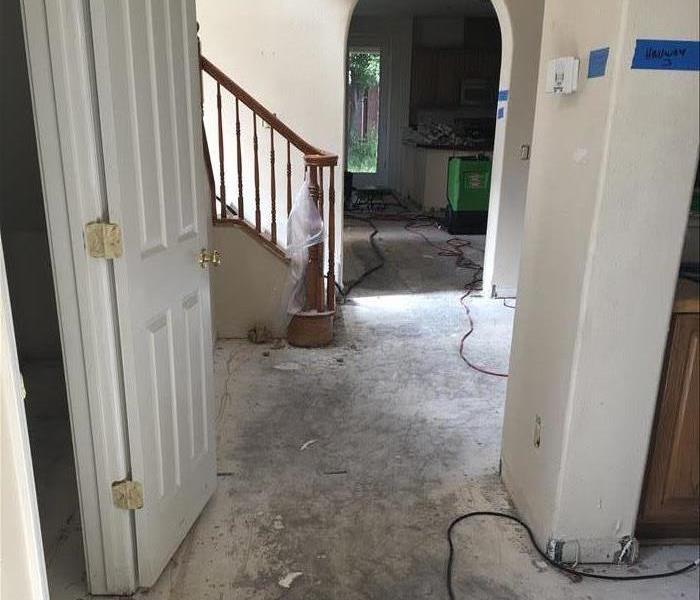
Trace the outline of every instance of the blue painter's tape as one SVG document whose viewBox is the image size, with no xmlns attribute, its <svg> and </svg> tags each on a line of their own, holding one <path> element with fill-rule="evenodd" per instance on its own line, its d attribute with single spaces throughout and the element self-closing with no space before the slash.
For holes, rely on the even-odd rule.
<svg viewBox="0 0 700 600">
<path fill-rule="evenodd" d="M 700 70 L 700 41 L 661 40 L 637 39 L 635 51 L 631 66 L 632 69 L 669 70 L 696 71 Z"/>
<path fill-rule="evenodd" d="M 500 90 L 498 93 L 498 101 L 507 101 L 509 97 L 509 90 L 505 89 L 507 90 Z"/>
<path fill-rule="evenodd" d="M 606 69 L 609 53 L 609 47 L 593 50 L 589 53 L 588 74 L 588 78 L 604 77 Z"/>
<path fill-rule="evenodd" d="M 504 119 L 505 109 L 504 107 L 499 107 L 497 111 L 497 119 L 502 119 L 503 117 Z"/>
</svg>

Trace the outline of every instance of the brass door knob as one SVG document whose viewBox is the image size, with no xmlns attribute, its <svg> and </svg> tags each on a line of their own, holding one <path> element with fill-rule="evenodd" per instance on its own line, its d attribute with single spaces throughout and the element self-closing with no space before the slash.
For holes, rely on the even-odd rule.
<svg viewBox="0 0 700 600">
<path fill-rule="evenodd" d="M 218 250 L 214 250 L 210 251 L 206 249 L 202 249 L 199 254 L 198 259 L 201 268 L 205 268 L 209 263 L 213 266 L 219 266 L 221 263 L 221 255 Z"/>
</svg>

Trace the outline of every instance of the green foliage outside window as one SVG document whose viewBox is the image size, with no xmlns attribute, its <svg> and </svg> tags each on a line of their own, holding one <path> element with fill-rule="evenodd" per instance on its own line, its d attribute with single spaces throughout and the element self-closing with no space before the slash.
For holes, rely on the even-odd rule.
<svg viewBox="0 0 700 600">
<path fill-rule="evenodd" d="M 378 85 L 380 80 L 380 54 L 377 52 L 350 52 L 349 63 L 350 85 L 363 89 L 371 88 Z"/>
<path fill-rule="evenodd" d="M 378 135 L 376 128 L 367 132 L 367 136 L 364 140 L 355 132 L 351 130 L 348 151 L 348 160 L 347 167 L 349 172 L 356 173 L 372 173 L 376 172 Z"/>
<path fill-rule="evenodd" d="M 367 101 L 368 93 L 374 88 L 378 88 L 380 81 L 380 53 L 376 51 L 352 51 L 349 55 L 348 75 L 352 98 L 351 103 L 353 113 L 351 117 L 355 116 L 355 124 L 349 126 L 348 139 L 348 152 L 347 167 L 350 172 L 357 173 L 376 173 L 377 166 L 378 132 L 376 126 L 378 119 L 378 115 L 368 115 L 370 123 L 363 123 L 365 131 L 363 136 L 354 111 L 362 111 L 362 97 Z"/>
</svg>

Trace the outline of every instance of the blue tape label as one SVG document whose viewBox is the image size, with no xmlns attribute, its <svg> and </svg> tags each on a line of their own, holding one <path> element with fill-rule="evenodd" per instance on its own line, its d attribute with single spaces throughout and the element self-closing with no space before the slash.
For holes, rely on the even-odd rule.
<svg viewBox="0 0 700 600">
<path fill-rule="evenodd" d="M 503 107 L 499 107 L 497 111 L 497 119 L 501 119 L 504 118 L 505 108 Z"/>
<path fill-rule="evenodd" d="M 609 47 L 593 50 L 589 53 L 588 74 L 588 78 L 604 77 L 606 69 L 609 53 Z"/>
<path fill-rule="evenodd" d="M 672 70 L 695 71 L 700 70 L 700 41 L 661 40 L 637 39 L 631 69 Z"/>
<path fill-rule="evenodd" d="M 509 97 L 509 90 L 505 89 L 507 90 L 500 90 L 498 93 L 498 100 L 499 102 L 503 101 L 507 101 Z"/>
</svg>

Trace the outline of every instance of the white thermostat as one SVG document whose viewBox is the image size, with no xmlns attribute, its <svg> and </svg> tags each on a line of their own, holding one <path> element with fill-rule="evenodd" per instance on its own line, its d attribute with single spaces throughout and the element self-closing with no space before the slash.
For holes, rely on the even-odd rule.
<svg viewBox="0 0 700 600">
<path fill-rule="evenodd" d="M 577 85 L 579 69 L 579 59 L 574 57 L 560 57 L 549 61 L 547 73 L 546 88 L 546 93 L 563 94 L 571 94 L 577 91 Z"/>
</svg>

